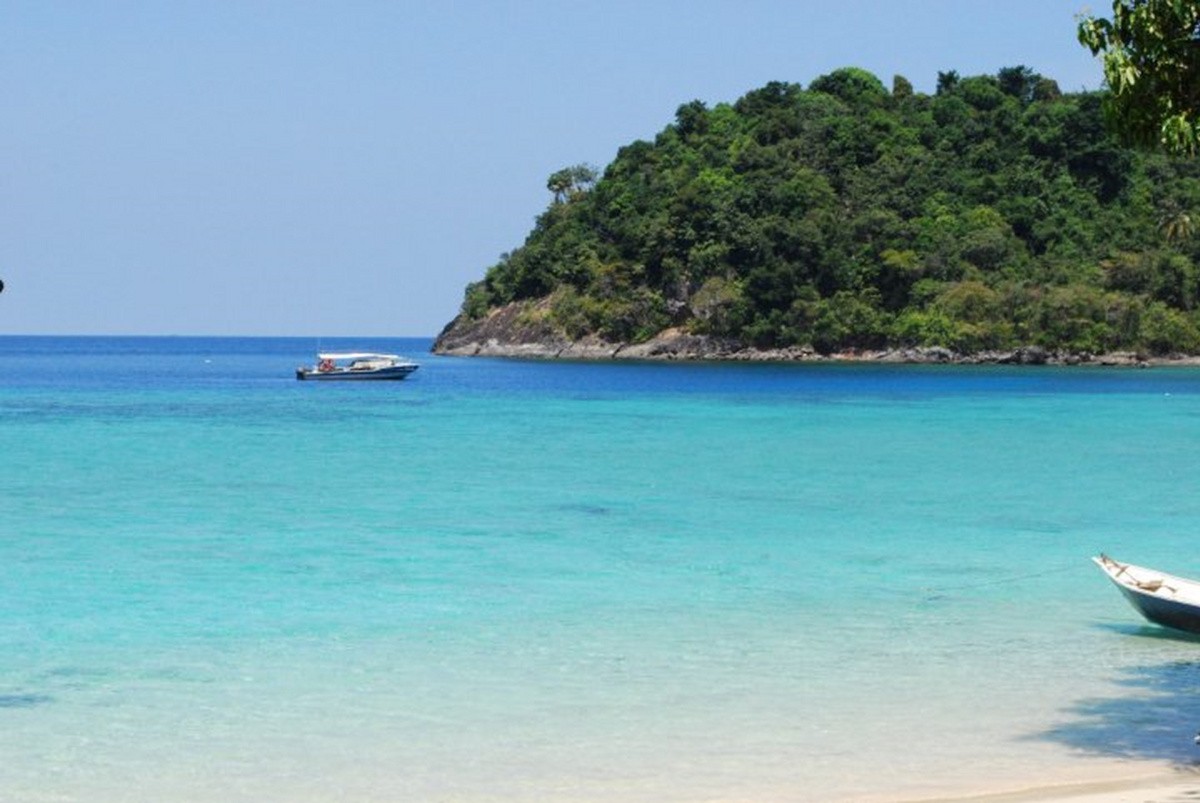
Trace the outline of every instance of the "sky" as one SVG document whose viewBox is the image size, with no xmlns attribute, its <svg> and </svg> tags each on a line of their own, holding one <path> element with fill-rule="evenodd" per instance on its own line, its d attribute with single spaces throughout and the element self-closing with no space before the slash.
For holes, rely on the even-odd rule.
<svg viewBox="0 0 1200 803">
<path fill-rule="evenodd" d="M 603 169 L 628 142 L 654 138 L 689 100 L 727 104 L 774 79 L 802 84 L 844 66 L 867 68 L 890 87 L 893 75 L 904 75 L 919 92 L 933 93 L 939 70 L 977 76 L 1020 64 L 1057 81 L 1064 92 L 1101 88 L 1101 66 L 1074 38 L 1077 14 L 1112 10 L 1107 0 L 1090 10 L 1082 0 L 675 0 L 380 1 L 160 0 L 156 1 L 0 0 L 0 334 L 432 337 L 458 313 L 464 288 L 522 242 L 551 199 L 545 179 L 562 167 L 584 162 Z"/>
</svg>

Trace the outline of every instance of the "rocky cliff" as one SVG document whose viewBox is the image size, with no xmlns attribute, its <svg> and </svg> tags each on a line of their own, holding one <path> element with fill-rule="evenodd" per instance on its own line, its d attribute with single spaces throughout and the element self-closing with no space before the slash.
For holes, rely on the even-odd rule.
<svg viewBox="0 0 1200 803">
<path fill-rule="evenodd" d="M 668 328 L 642 343 L 613 343 L 591 336 L 574 341 L 551 323 L 547 300 L 535 302 L 516 302 L 491 310 L 486 316 L 473 320 L 461 315 L 450 322 L 436 339 L 431 351 L 443 355 L 579 360 L 676 360 L 818 362 L 865 362 L 935 364 L 1103 365 L 1198 364 L 1197 358 L 1180 356 L 1152 358 L 1140 353 L 1121 352 L 1098 355 L 1049 351 L 1038 346 L 964 354 L 940 347 L 842 351 L 823 355 L 808 347 L 757 350 L 736 341 L 691 334 L 677 328 Z"/>
</svg>

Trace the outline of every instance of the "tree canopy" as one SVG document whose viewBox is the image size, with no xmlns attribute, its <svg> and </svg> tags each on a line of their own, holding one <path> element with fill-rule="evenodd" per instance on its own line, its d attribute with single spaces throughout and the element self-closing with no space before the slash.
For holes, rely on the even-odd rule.
<svg viewBox="0 0 1200 803">
<path fill-rule="evenodd" d="M 1111 91 L 1107 103 L 1111 123 L 1127 143 L 1139 146 L 1161 146 L 1171 152 L 1192 155 L 1197 150 L 1200 107 L 1200 3 L 1196 0 L 1114 0 L 1112 20 L 1087 16 L 1079 22 L 1079 40 L 1096 55 L 1102 55 L 1105 78 Z"/>
<path fill-rule="evenodd" d="M 1200 203 L 1200 164 L 1164 154 L 1127 150 L 1104 125 L 1105 93 L 1062 93 L 1055 82 L 1020 65 L 978 77 L 940 72 L 934 96 L 919 93 L 900 75 L 886 85 L 868 72 L 850 67 L 819 77 L 805 90 L 798 83 L 772 82 L 730 103 L 687 102 L 652 140 L 632 141 L 599 175 L 591 168 L 567 168 L 549 177 L 550 202 L 525 240 L 467 288 L 462 313 L 472 319 L 511 302 L 543 300 L 555 327 L 572 339 L 592 335 L 614 342 L 639 342 L 670 326 L 760 347 L 810 346 L 820 351 L 936 345 L 966 352 L 1034 345 L 1075 352 L 1135 350 L 1155 353 L 1200 351 L 1200 249 L 1188 211 Z"/>
</svg>

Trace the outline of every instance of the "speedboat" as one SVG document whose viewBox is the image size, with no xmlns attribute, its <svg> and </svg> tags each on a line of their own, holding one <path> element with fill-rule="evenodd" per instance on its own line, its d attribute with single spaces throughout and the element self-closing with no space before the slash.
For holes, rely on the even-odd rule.
<svg viewBox="0 0 1200 803">
<path fill-rule="evenodd" d="M 1200 634 L 1200 582 L 1164 573 L 1156 570 L 1116 561 L 1104 554 L 1092 559 L 1118 588 L 1129 603 L 1149 621 L 1173 629 Z"/>
<path fill-rule="evenodd" d="M 296 369 L 296 379 L 301 380 L 402 380 L 420 366 L 397 355 L 365 352 L 324 352 L 317 355 L 317 364 L 313 366 L 301 366 Z"/>
</svg>

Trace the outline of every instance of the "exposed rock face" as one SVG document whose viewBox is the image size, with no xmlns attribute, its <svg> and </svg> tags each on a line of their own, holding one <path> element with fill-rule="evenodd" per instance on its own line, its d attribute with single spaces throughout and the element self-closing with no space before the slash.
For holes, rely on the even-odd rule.
<svg viewBox="0 0 1200 803">
<path fill-rule="evenodd" d="M 546 310 L 539 310 L 536 305 L 511 304 L 493 310 L 484 318 L 471 320 L 459 315 L 446 326 L 435 341 L 433 348 L 434 353 L 453 355 L 516 356 L 552 357 L 570 342 L 550 324 Z"/>
<path fill-rule="evenodd" d="M 460 315 L 448 324 L 433 344 L 433 353 L 445 355 L 587 360 L 687 360 L 853 362 L 1043 365 L 1073 365 L 1082 364 L 1143 366 L 1153 363 L 1198 364 L 1197 358 L 1179 356 L 1152 360 L 1138 353 L 1116 353 L 1099 355 L 1051 352 L 1037 346 L 1028 346 L 1009 351 L 992 351 L 964 354 L 942 347 L 900 348 L 881 350 L 858 350 L 823 355 L 808 347 L 792 347 L 777 349 L 756 349 L 732 340 L 692 334 L 676 328 L 667 329 L 645 342 L 634 344 L 608 342 L 594 336 L 572 341 L 551 322 L 547 301 L 516 303 L 492 310 L 486 317 L 472 321 Z"/>
<path fill-rule="evenodd" d="M 433 353 L 460 356 L 489 356 L 568 359 L 701 360 L 793 360 L 815 357 L 811 350 L 792 349 L 773 351 L 748 350 L 736 342 L 686 333 L 677 329 L 666 329 L 647 342 L 633 344 L 609 342 L 593 335 L 573 341 L 550 323 L 547 308 L 544 303 L 512 304 L 492 310 L 485 318 L 469 320 L 460 315 L 447 326 L 434 342 Z"/>
</svg>

